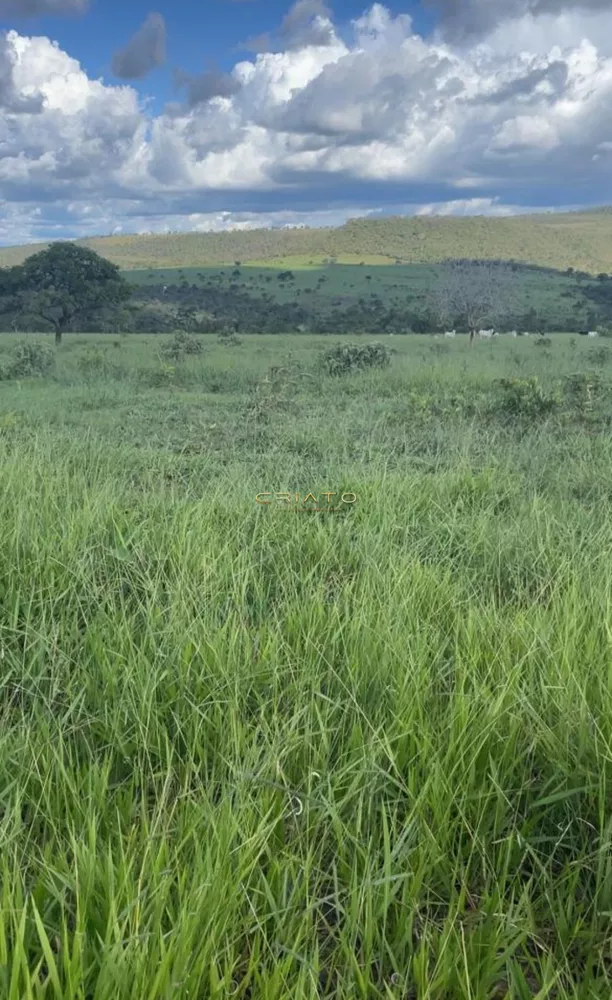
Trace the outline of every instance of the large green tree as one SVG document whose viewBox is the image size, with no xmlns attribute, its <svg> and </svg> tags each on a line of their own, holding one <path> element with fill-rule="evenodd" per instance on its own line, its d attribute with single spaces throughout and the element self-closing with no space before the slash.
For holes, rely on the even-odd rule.
<svg viewBox="0 0 612 1000">
<path fill-rule="evenodd" d="M 4 282 L 13 292 L 17 299 L 21 310 L 31 315 L 37 315 L 52 323 L 55 331 L 55 342 L 60 345 L 63 332 L 100 310 L 118 307 L 130 298 L 131 287 L 120 274 L 119 268 L 90 249 L 70 242 L 58 242 L 26 259 L 23 264 L 11 269 Z"/>
</svg>

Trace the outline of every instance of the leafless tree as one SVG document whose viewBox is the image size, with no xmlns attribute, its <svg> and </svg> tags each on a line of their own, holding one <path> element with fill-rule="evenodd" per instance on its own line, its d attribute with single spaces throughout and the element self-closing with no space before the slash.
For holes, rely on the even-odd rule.
<svg viewBox="0 0 612 1000">
<path fill-rule="evenodd" d="M 431 309 L 441 324 L 451 324 L 450 329 L 467 327 L 472 344 L 476 331 L 489 325 L 495 326 L 507 318 L 513 305 L 513 272 L 508 264 L 486 261 L 454 261 L 443 265 L 440 277 L 431 293 Z"/>
</svg>

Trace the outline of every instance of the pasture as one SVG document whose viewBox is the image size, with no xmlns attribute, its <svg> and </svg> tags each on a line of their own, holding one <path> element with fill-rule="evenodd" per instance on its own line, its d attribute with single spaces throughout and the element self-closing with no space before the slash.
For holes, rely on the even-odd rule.
<svg viewBox="0 0 612 1000">
<path fill-rule="evenodd" d="M 239 266 L 147 269 L 124 271 L 124 277 L 135 286 L 136 299 L 141 288 L 160 289 L 167 286 L 171 298 L 175 287 L 186 283 L 201 290 L 204 303 L 207 288 L 226 292 L 235 291 L 256 299 L 266 296 L 281 304 L 297 303 L 303 308 L 318 314 L 326 314 L 335 309 L 345 309 L 378 300 L 382 306 L 402 312 L 427 309 L 437 285 L 443 277 L 443 268 L 434 264 L 396 264 L 371 266 L 356 264 L 305 265 L 284 271 L 271 266 L 243 265 Z M 547 317 L 554 327 L 564 329 L 564 320 L 573 319 L 584 325 L 594 304 L 583 293 L 599 284 L 594 280 L 580 280 L 563 273 L 517 266 L 512 276 L 509 325 L 520 325 L 520 317 L 525 317 L 526 328 L 534 329 L 539 317 Z M 530 324 L 525 316 L 532 312 Z"/>
<path fill-rule="evenodd" d="M 333 377 L 321 372 L 316 358 L 339 337 L 252 336 L 231 347 L 202 336 L 202 353 L 170 360 L 160 352 L 166 337 L 68 335 L 45 374 L 0 379 L 0 713 L 0 996 L 9 1000 L 164 1000 L 168 998 L 270 1000 L 545 1000 L 609 1000 L 612 988 L 612 558 L 612 341 L 555 335 L 548 346 L 510 337 L 468 347 L 467 338 L 380 337 L 393 352 L 390 367 Z M 358 501 L 338 514 L 304 513 L 254 502 L 260 491 L 320 493 L 354 491 Z M 0 337 L 0 366 L 7 374 L 18 337 Z"/>
</svg>

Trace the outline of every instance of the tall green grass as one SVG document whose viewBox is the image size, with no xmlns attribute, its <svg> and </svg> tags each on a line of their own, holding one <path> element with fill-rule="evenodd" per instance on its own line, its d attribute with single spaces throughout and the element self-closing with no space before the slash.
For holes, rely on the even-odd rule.
<svg viewBox="0 0 612 1000">
<path fill-rule="evenodd" d="M 67 337 L 53 376 L 0 385 L 0 998 L 107 1000 L 186 998 L 497 1000 L 609 998 L 611 994 L 612 836 L 612 481 L 606 358 L 598 358 L 605 385 L 593 413 L 574 409 L 526 420 L 494 409 L 498 376 L 536 375 L 545 386 L 593 364 L 589 345 L 556 338 L 546 360 L 528 341 L 433 352 L 425 338 L 393 339 L 397 352 L 390 370 L 333 379 L 306 377 L 324 339 L 249 338 L 234 351 L 207 340 L 203 357 L 178 363 L 175 384 L 153 388 L 142 374 L 158 366 L 154 339 L 130 339 L 119 348 L 99 337 L 115 368 L 78 366 L 89 345 Z M 345 515 L 299 514 L 254 503 L 260 490 L 354 490 L 359 500 Z M 297 365 L 288 391 L 253 409 L 266 370 L 291 348 Z"/>
</svg>

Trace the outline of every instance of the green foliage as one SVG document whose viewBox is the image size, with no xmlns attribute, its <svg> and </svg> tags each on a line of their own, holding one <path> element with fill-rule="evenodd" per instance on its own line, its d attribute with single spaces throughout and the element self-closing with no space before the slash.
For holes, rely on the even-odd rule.
<svg viewBox="0 0 612 1000">
<path fill-rule="evenodd" d="M 47 249 L 29 256 L 23 264 L 13 267 L 3 280 L 12 304 L 17 306 L 20 312 L 40 316 L 55 329 L 57 343 L 61 341 L 62 333 L 80 322 L 85 322 L 96 312 L 122 306 L 131 296 L 131 288 L 119 272 L 118 267 L 89 249 L 69 242 L 53 244 Z"/>
<path fill-rule="evenodd" d="M 592 370 L 566 374 L 563 380 L 565 396 L 582 419 L 593 419 L 595 415 L 595 408 L 606 388 L 606 381 L 600 371 Z"/>
<path fill-rule="evenodd" d="M 265 422 L 273 417 L 277 412 L 290 409 L 292 400 L 300 387 L 300 382 L 305 378 L 311 378 L 310 373 L 304 371 L 302 366 L 290 352 L 284 360 L 282 364 L 269 366 L 266 374 L 256 385 L 246 409 L 247 418 Z"/>
<path fill-rule="evenodd" d="M 380 343 L 373 343 L 364 345 L 350 344 L 340 344 L 328 349 L 322 356 L 320 363 L 327 374 L 337 376 L 369 368 L 383 368 L 388 366 L 391 361 L 390 351 L 386 346 Z"/>
<path fill-rule="evenodd" d="M 137 268 L 217 265 L 233 266 L 237 258 L 242 264 L 264 262 L 296 272 L 312 263 L 321 264 L 324 260 L 367 265 L 392 264 L 397 260 L 427 263 L 444 261 L 451 256 L 537 264 L 562 270 L 586 271 L 594 275 L 612 271 L 612 214 L 603 209 L 593 212 L 546 214 L 505 218 L 420 218 L 354 219 L 334 229 L 257 230 L 227 233 L 148 234 L 88 239 L 87 245 L 124 268 Z M 32 251 L 32 247 L 25 246 L 0 250 L 0 261 L 6 265 L 21 263 Z M 601 283 L 604 289 L 612 282 Z"/>
<path fill-rule="evenodd" d="M 175 386 L 177 373 L 175 366 L 166 362 L 160 362 L 158 366 L 152 371 L 148 369 L 143 373 L 146 381 L 150 386 L 158 388 Z"/>
<path fill-rule="evenodd" d="M 121 368 L 109 359 L 107 352 L 98 345 L 91 345 L 86 348 L 85 354 L 79 355 L 77 363 L 79 372 L 89 379 L 106 378 L 115 375 L 121 376 L 122 372 Z M 115 341 L 114 345 L 120 344 L 120 342 Z"/>
<path fill-rule="evenodd" d="M 179 307 L 176 317 L 176 322 L 178 329 L 189 332 L 195 332 L 198 328 L 198 324 L 196 315 L 196 311 L 193 305 L 185 304 Z"/>
<path fill-rule="evenodd" d="M 429 350 L 431 354 L 439 356 L 442 355 L 448 355 L 451 351 L 451 346 L 447 343 L 443 341 L 433 341 L 429 346 Z"/>
<path fill-rule="evenodd" d="M 476 302 L 454 294 L 451 301 L 453 320 L 443 321 L 440 315 L 440 282 L 449 271 L 448 265 L 409 265 L 378 266 L 369 277 L 356 265 L 332 265 L 324 275 L 321 268 L 296 269 L 292 281 L 274 281 L 275 269 L 248 267 L 241 272 L 240 280 L 218 268 L 191 270 L 185 283 L 178 283 L 175 270 L 160 270 L 153 281 L 149 272 L 131 272 L 139 311 L 147 310 L 150 322 L 135 317 L 133 330 L 164 330 L 173 316 L 183 315 L 180 326 L 204 333 L 217 332 L 225 326 L 237 333 L 304 333 L 310 331 L 334 334 L 368 334 L 375 338 L 381 334 L 429 333 L 455 327 L 467 330 L 467 319 L 461 315 L 468 305 L 474 323 Z M 590 306 L 589 294 L 596 282 L 583 282 L 580 288 L 573 277 L 543 269 L 515 264 L 503 267 L 494 262 L 485 268 L 468 261 L 457 262 L 458 292 L 465 286 L 476 292 L 475 274 L 481 276 L 480 291 L 489 294 L 488 305 L 479 294 L 480 307 L 487 305 L 486 313 L 505 317 L 499 328 L 541 329 L 545 333 L 583 329 Z M 612 300 L 595 304 L 602 322 L 608 312 L 612 320 Z M 507 272 L 506 295 L 501 295 L 503 274 Z M 492 272 L 488 290 L 485 271 Z"/>
<path fill-rule="evenodd" d="M 228 329 L 224 329 L 219 332 L 217 341 L 224 346 L 231 347 L 240 346 L 243 342 L 241 338 L 237 336 L 234 332 Z"/>
<path fill-rule="evenodd" d="M 547 418 L 558 409 L 561 403 L 561 397 L 558 391 L 554 390 L 546 391 L 536 375 L 526 378 L 504 378 L 497 380 L 502 392 L 497 404 L 499 409 L 510 417 L 526 417 L 532 419 L 540 419 Z"/>
<path fill-rule="evenodd" d="M 184 330 L 177 330 L 171 341 L 163 345 L 161 349 L 163 356 L 176 361 L 180 360 L 186 356 L 198 355 L 202 353 L 203 349 L 203 345 L 201 341 Z"/>
<path fill-rule="evenodd" d="M 588 359 L 594 364 L 599 367 L 602 367 L 608 363 L 609 363 L 612 358 L 612 353 L 609 347 L 605 346 L 598 346 L 590 350 L 588 354 Z"/>
<path fill-rule="evenodd" d="M 394 364 L 359 379 L 306 378 L 328 340 L 321 337 L 252 336 L 230 358 L 212 335 L 205 340 L 207 365 L 189 364 L 200 391 L 177 393 L 172 379 L 151 389 L 156 338 L 132 336 L 113 352 L 112 337 L 70 337 L 51 377 L 0 386 L 0 764 L 1 810 L 0 997 L 4 1000 L 226 1000 L 610 1000 L 610 820 L 612 687 L 609 682 L 612 524 L 610 394 L 605 378 L 593 396 L 600 423 L 584 425 L 574 401 L 594 382 L 590 371 L 567 381 L 560 420 L 511 419 L 488 405 L 519 354 L 547 392 L 588 358 L 591 345 L 559 337 L 548 361 L 526 342 L 499 339 L 494 352 L 457 339 L 446 354 L 432 356 L 421 337 L 395 338 Z M 359 500 L 346 515 L 296 514 L 254 503 L 259 491 L 312 492 L 354 490 Z M 78 363 L 91 344 L 124 368 L 95 384 Z M 243 419 L 252 385 L 268 395 L 270 410 L 264 428 Z M 7 360 L 16 340 L 0 337 L 0 356 Z"/>
<path fill-rule="evenodd" d="M 12 349 L 9 362 L 2 368 L 2 377 L 6 379 L 15 379 L 35 377 L 41 377 L 50 373 L 55 364 L 55 353 L 51 347 L 39 341 L 25 339 L 19 342 Z"/>
<path fill-rule="evenodd" d="M 170 315 L 166 312 L 154 307 L 150 307 L 142 305 L 135 314 L 133 320 L 132 330 L 136 333 L 154 333 L 154 334 L 171 332 L 175 327 L 175 317 Z"/>
</svg>

